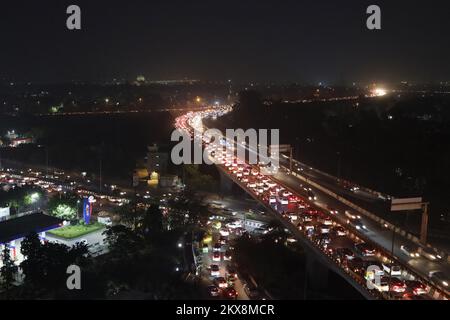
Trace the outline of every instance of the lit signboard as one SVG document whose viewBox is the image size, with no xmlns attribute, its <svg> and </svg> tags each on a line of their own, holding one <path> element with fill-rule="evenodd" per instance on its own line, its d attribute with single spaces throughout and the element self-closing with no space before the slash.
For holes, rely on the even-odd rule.
<svg viewBox="0 0 450 320">
<path fill-rule="evenodd" d="M 92 210 L 93 204 L 95 201 L 94 197 L 90 196 L 89 198 L 84 198 L 83 203 L 83 218 L 85 223 L 88 224 L 89 224 L 92 213 Z"/>
</svg>

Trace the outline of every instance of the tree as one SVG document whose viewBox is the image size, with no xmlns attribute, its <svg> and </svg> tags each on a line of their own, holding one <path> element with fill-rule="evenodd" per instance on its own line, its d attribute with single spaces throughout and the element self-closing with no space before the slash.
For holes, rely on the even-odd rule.
<svg viewBox="0 0 450 320">
<path fill-rule="evenodd" d="M 123 206 L 118 207 L 115 211 L 115 212 L 119 217 L 121 223 L 134 229 L 138 229 L 137 228 L 145 213 L 145 211 L 141 209 L 137 208 L 136 203 L 132 202 L 128 204 Z"/>
<path fill-rule="evenodd" d="M 266 240 L 277 243 L 284 244 L 289 236 L 289 234 L 278 220 L 271 220 L 268 224 L 267 228 L 271 231 L 263 236 L 263 239 Z"/>
<path fill-rule="evenodd" d="M 21 245 L 21 252 L 25 259 L 20 265 L 21 268 L 25 277 L 24 283 L 26 288 L 31 289 L 30 291 L 34 292 L 33 288 L 38 288 L 39 280 L 42 276 L 41 271 L 41 261 L 40 250 L 42 245 L 38 236 L 36 233 L 31 233 L 22 240 Z"/>
<path fill-rule="evenodd" d="M 66 220 L 73 220 L 77 218 L 77 209 L 66 204 L 60 204 L 50 213 L 56 217 Z"/>
<path fill-rule="evenodd" d="M 72 264 L 76 264 L 81 267 L 89 260 L 87 246 L 84 244 L 77 244 L 71 247 L 61 244 L 49 242 L 42 244 L 36 232 L 26 236 L 22 242 L 21 252 L 26 257 L 20 266 L 25 277 L 25 285 L 29 292 L 34 296 L 39 296 L 42 294 L 50 294 L 54 296 L 59 292 L 67 290 L 65 282 L 67 277 L 66 271 L 68 266 Z"/>
<path fill-rule="evenodd" d="M 9 246 L 6 242 L 1 256 L 3 262 L 3 266 L 0 269 L 1 274 L 2 278 L 2 287 L 6 292 L 7 296 L 9 293 L 9 291 L 12 286 L 18 271 L 18 267 L 15 264 L 11 257 L 10 252 L 10 248 Z"/>
<path fill-rule="evenodd" d="M 47 206 L 50 213 L 55 216 L 62 219 L 69 220 L 73 220 L 77 218 L 78 208 L 77 204 L 79 199 L 76 194 L 70 193 L 59 196 L 55 196 L 50 199 Z"/>
<path fill-rule="evenodd" d="M 137 251 L 139 247 L 142 243 L 141 238 L 139 235 L 129 228 L 123 225 L 116 225 L 107 228 L 103 233 L 105 236 L 105 242 L 107 243 L 111 253 L 117 257 L 127 257 L 131 254 Z"/>
<path fill-rule="evenodd" d="M 169 203 L 169 207 L 170 207 L 168 219 L 172 228 L 177 228 L 186 227 L 196 229 L 202 226 L 208 221 L 209 213 L 208 207 L 200 202 L 199 200 L 192 195 L 184 198 L 185 199 L 171 200 Z"/>
<path fill-rule="evenodd" d="M 152 235 L 161 233 L 163 230 L 163 216 L 161 211 L 158 206 L 159 205 L 154 204 L 150 206 L 150 207 L 146 212 L 143 219 L 141 227 L 141 231 L 143 234 L 147 234 Z"/>
<path fill-rule="evenodd" d="M 7 191 L 0 191 L 0 206 L 9 206 L 13 212 L 18 210 L 25 206 L 29 206 L 35 204 L 38 200 L 43 198 L 43 193 L 41 189 L 31 186 L 25 186 L 23 187 L 19 187 L 13 188 Z"/>
<path fill-rule="evenodd" d="M 200 169 L 198 165 L 184 165 L 185 177 L 185 181 L 186 185 L 193 190 L 212 191 L 217 189 L 217 184 L 215 180 L 211 175 L 203 173 Z"/>
</svg>

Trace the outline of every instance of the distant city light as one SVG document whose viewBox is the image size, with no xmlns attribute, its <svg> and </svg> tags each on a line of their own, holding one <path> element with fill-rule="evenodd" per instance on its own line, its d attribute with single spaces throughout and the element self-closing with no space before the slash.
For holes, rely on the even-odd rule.
<svg viewBox="0 0 450 320">
<path fill-rule="evenodd" d="M 387 90 L 382 88 L 375 88 L 373 91 L 373 95 L 376 96 L 383 96 L 387 94 Z"/>
</svg>

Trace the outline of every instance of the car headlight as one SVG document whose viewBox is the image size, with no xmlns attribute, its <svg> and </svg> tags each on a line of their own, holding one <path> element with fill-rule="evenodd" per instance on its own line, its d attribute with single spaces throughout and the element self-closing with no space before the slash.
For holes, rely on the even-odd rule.
<svg viewBox="0 0 450 320">
<path fill-rule="evenodd" d="M 448 282 L 446 281 L 442 281 L 442 283 L 444 286 L 448 286 Z"/>
<path fill-rule="evenodd" d="M 430 257 L 433 261 L 434 260 L 437 258 L 433 255 L 430 255 Z"/>
<path fill-rule="evenodd" d="M 438 260 L 439 259 L 441 259 L 443 258 L 439 255 L 437 255 Z"/>
</svg>

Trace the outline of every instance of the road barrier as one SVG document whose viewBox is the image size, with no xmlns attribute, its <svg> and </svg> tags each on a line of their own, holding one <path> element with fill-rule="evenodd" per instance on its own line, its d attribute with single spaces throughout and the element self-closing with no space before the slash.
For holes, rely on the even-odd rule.
<svg viewBox="0 0 450 320">
<path fill-rule="evenodd" d="M 336 199 L 363 214 L 373 220 L 392 230 L 397 233 L 404 231 L 400 229 L 366 210 L 341 197 L 333 192 L 310 180 L 293 172 L 293 175 L 297 177 Z M 232 175 L 227 172 L 222 166 L 218 165 L 219 170 L 223 172 L 233 181 L 246 191 L 256 200 L 261 202 L 272 214 L 276 216 L 281 223 L 289 230 L 293 231 L 296 230 L 294 234 L 298 234 L 300 230 L 288 220 L 281 216 L 269 205 L 260 199 L 246 188 L 243 184 Z M 383 252 L 393 261 L 409 270 L 409 267 L 400 261 L 394 256 L 390 256 L 388 251 L 364 235 L 360 235 L 356 232 L 360 238 L 369 243 L 373 243 L 376 248 L 381 252 Z M 318 245 L 303 235 L 301 238 L 311 241 L 304 241 L 305 244 L 321 253 L 322 257 L 336 267 L 336 263 L 329 254 L 323 255 L 323 251 L 318 248 L 313 248 Z M 448 295 L 438 289 L 434 289 L 432 285 L 430 293 L 433 297 L 448 299 Z M 333 268 L 344 277 L 349 277 L 348 273 L 343 270 L 341 265 L 337 264 L 337 268 Z M 360 291 L 361 284 L 367 293 L 373 297 L 373 291 L 367 289 L 364 285 L 356 281 L 357 285 L 354 287 Z M 410 273 L 417 278 L 421 279 L 426 283 L 430 283 L 427 279 L 411 270 Z M 386 298 L 385 294 L 381 294 L 382 298 Z M 331 218 L 336 221 L 336 216 Z M 409 238 L 414 236 L 408 234 Z M 355 231 L 353 227 L 350 229 Z"/>
<path fill-rule="evenodd" d="M 360 189 L 366 192 L 376 196 L 381 199 L 390 199 L 393 197 L 392 196 L 366 187 L 355 184 L 347 180 L 341 179 L 338 178 L 330 174 L 310 166 L 297 160 L 293 159 L 293 162 L 296 163 L 300 164 L 301 166 L 306 167 L 313 171 L 330 179 L 334 180 L 338 182 L 345 182 L 352 185 L 356 186 Z M 288 159 L 287 155 L 281 155 L 285 158 Z"/>
</svg>

